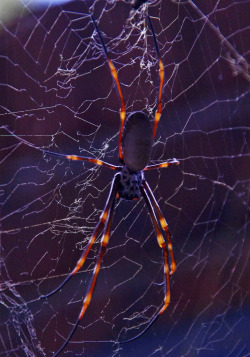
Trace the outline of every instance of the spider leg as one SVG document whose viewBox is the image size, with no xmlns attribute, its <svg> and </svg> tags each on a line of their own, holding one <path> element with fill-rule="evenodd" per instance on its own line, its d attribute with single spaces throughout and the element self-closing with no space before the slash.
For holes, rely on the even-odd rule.
<svg viewBox="0 0 250 357">
<path fill-rule="evenodd" d="M 162 234 L 161 233 L 154 210 L 147 192 L 143 185 L 141 185 L 140 188 L 142 195 L 144 198 L 148 207 L 148 208 L 152 222 L 153 222 L 156 233 L 159 246 L 162 248 L 164 256 L 164 267 L 166 282 L 166 291 L 164 300 L 164 304 L 162 308 L 159 313 L 160 314 L 164 313 L 163 312 L 168 306 L 170 302 L 170 279 L 169 274 L 168 255 L 168 251 Z"/>
<path fill-rule="evenodd" d="M 98 259 L 97 261 L 94 269 L 92 278 L 90 282 L 89 287 L 84 299 L 82 308 L 76 322 L 75 323 L 69 335 L 66 339 L 63 344 L 59 349 L 52 357 L 56 357 L 64 348 L 70 340 L 74 333 L 80 321 L 84 315 L 90 303 L 96 283 L 102 260 L 106 250 L 109 239 L 111 226 L 114 210 L 114 209 L 116 190 L 114 190 L 114 194 L 112 200 L 110 209 L 104 233 L 101 240 L 101 246 L 99 252 Z"/>
<path fill-rule="evenodd" d="M 159 62 L 159 74 L 160 82 L 159 87 L 158 102 L 158 106 L 157 110 L 155 114 L 154 126 L 153 133 L 153 139 L 154 139 L 156 131 L 157 125 L 160 119 L 162 110 L 162 95 L 164 76 L 164 69 L 160 54 L 158 45 L 155 34 L 152 22 L 150 16 L 148 16 L 148 18 L 151 30 L 153 37 L 155 47 Z"/>
<path fill-rule="evenodd" d="M 145 168 L 144 170 L 149 170 L 153 169 L 162 168 L 168 167 L 174 165 L 179 165 L 179 161 L 174 158 L 175 159 L 168 160 L 168 161 L 157 164 L 150 165 Z"/>
<path fill-rule="evenodd" d="M 53 290 L 47 294 L 39 296 L 41 297 L 39 298 L 46 298 L 52 295 L 62 288 L 67 282 L 83 265 L 96 238 L 99 233 L 104 227 L 106 221 L 110 215 L 111 209 L 117 193 L 119 176 L 115 174 L 111 187 L 110 192 L 103 211 L 100 217 L 100 219 L 97 225 L 93 234 L 89 240 L 88 244 L 86 248 L 82 254 L 75 267 L 58 287 Z"/>
<path fill-rule="evenodd" d="M 120 115 L 120 119 L 121 123 L 120 130 L 118 146 L 119 152 L 119 158 L 120 162 L 123 162 L 123 156 L 121 146 L 122 133 L 123 131 L 126 114 L 125 109 L 125 105 L 123 95 L 122 93 L 117 71 L 109 56 L 108 52 L 105 45 L 98 27 L 92 15 L 91 16 L 91 17 L 100 40 L 105 54 L 108 61 L 109 69 L 110 67 L 111 74 L 116 84 L 118 92 L 121 102 Z"/>
<path fill-rule="evenodd" d="M 122 169 L 120 168 L 122 167 L 113 165 L 101 160 L 92 158 L 79 156 L 75 155 L 67 155 L 49 151 L 45 150 L 43 152 L 47 154 L 56 156 L 66 158 L 70 160 L 79 161 L 86 161 L 91 162 L 97 165 L 101 165 L 102 166 L 107 167 L 114 170 L 119 171 Z"/>
<path fill-rule="evenodd" d="M 170 254 L 171 262 L 171 270 L 170 275 L 171 275 L 175 272 L 176 268 L 176 264 L 174 259 L 172 243 L 171 242 L 171 234 L 169 230 L 168 225 L 164 217 L 151 189 L 147 182 L 144 180 L 142 183 L 142 185 L 149 197 L 149 198 L 153 204 L 154 207 L 158 215 L 160 223 L 162 228 L 166 233 L 167 240 L 168 244 L 168 250 Z"/>
</svg>

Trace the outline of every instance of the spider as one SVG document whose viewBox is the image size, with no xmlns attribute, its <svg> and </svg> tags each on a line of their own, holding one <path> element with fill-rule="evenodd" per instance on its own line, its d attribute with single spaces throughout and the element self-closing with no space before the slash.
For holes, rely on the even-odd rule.
<svg viewBox="0 0 250 357">
<path fill-rule="evenodd" d="M 160 80 L 158 98 L 158 105 L 154 120 L 154 127 L 152 131 L 149 117 L 144 112 L 140 111 L 132 112 L 126 119 L 125 105 L 116 68 L 110 58 L 96 22 L 91 15 L 94 26 L 99 38 L 113 78 L 115 82 L 121 102 L 120 113 L 120 130 L 118 144 L 118 151 L 120 166 L 113 165 L 98 159 L 73 155 L 66 155 L 45 150 L 43 152 L 47 154 L 74 160 L 88 161 L 96 165 L 101 165 L 110 169 L 117 171 L 113 178 L 108 198 L 97 225 L 87 245 L 75 267 L 58 287 L 46 295 L 41 295 L 41 298 L 47 298 L 61 289 L 72 276 L 76 274 L 83 265 L 94 242 L 99 233 L 103 230 L 103 234 L 97 260 L 89 287 L 84 299 L 82 307 L 78 317 L 69 335 L 59 349 L 53 356 L 57 356 L 64 348 L 70 340 L 87 309 L 90 304 L 103 257 L 105 253 L 108 244 L 116 197 L 128 200 L 137 200 L 141 195 L 145 199 L 156 234 L 159 246 L 162 248 L 164 257 L 164 268 L 166 283 L 166 287 L 164 303 L 157 315 L 158 317 L 166 309 L 170 302 L 170 275 L 173 274 L 176 268 L 171 241 L 171 235 L 166 221 L 154 196 L 152 191 L 144 177 L 144 171 L 178 165 L 179 163 L 175 158 L 158 164 L 149 165 L 153 142 L 162 110 L 162 95 L 164 76 L 164 69 L 151 19 L 148 15 L 148 20 L 153 37 L 155 47 L 159 63 L 159 76 Z M 167 245 L 161 231 L 160 226 L 165 233 L 167 238 Z M 170 255 L 170 265 L 169 263 L 168 252 Z"/>
</svg>

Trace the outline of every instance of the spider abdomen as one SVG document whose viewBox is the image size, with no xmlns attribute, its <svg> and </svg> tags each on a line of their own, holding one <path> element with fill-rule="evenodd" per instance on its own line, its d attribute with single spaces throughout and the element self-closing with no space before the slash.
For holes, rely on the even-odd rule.
<svg viewBox="0 0 250 357">
<path fill-rule="evenodd" d="M 120 197 L 125 199 L 128 200 L 136 199 L 140 197 L 140 188 L 144 175 L 142 171 L 134 172 L 133 172 L 125 165 L 124 165 L 120 173 L 120 181 L 118 191 Z"/>
<path fill-rule="evenodd" d="M 150 121 L 147 115 L 142 112 L 134 112 L 128 116 L 125 123 L 122 138 L 122 147 L 124 163 L 131 171 L 136 172 L 143 170 L 148 164 L 150 160 L 153 140 L 152 139 L 152 130 L 151 126 Z"/>
</svg>

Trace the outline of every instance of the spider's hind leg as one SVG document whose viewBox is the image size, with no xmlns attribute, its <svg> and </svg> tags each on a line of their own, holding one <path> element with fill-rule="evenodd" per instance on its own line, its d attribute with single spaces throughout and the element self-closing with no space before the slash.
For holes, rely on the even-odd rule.
<svg viewBox="0 0 250 357">
<path fill-rule="evenodd" d="M 153 135 L 153 139 L 154 139 L 158 123 L 160 119 L 162 110 L 162 94 L 163 90 L 164 74 L 164 68 L 163 63 L 161 58 L 157 41 L 152 22 L 150 16 L 148 16 L 149 23 L 153 37 L 155 47 L 158 58 L 159 64 L 159 76 L 160 80 L 159 89 L 157 106 L 157 110 L 155 114 L 154 124 Z"/>
<path fill-rule="evenodd" d="M 122 134 L 124 126 L 126 115 L 124 98 L 122 93 L 117 71 L 113 63 L 110 58 L 104 42 L 99 29 L 95 20 L 91 14 L 91 17 L 94 25 L 97 32 L 103 48 L 103 50 L 107 59 L 111 74 L 116 84 L 117 89 L 120 99 L 121 103 L 120 112 L 120 122 L 121 122 L 119 138 L 118 146 L 119 154 L 119 159 L 122 164 L 123 162 L 123 155 L 121 145 Z"/>
</svg>

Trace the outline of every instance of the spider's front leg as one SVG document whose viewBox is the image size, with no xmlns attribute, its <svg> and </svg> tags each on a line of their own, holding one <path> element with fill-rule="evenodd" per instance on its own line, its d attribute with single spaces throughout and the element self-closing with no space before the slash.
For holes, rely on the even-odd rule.
<svg viewBox="0 0 250 357">
<path fill-rule="evenodd" d="M 64 348 L 68 343 L 72 337 L 75 332 L 80 321 L 84 315 L 91 301 L 93 293 L 95 287 L 101 264 L 104 254 L 105 254 L 110 234 L 110 230 L 113 216 L 115 203 L 115 199 L 120 179 L 120 175 L 118 173 L 114 178 L 112 184 L 110 193 L 104 210 L 102 214 L 98 225 L 97 226 L 94 234 L 89 242 L 87 249 L 79 260 L 76 266 L 71 275 L 78 271 L 83 264 L 90 249 L 93 243 L 93 237 L 96 236 L 105 223 L 105 227 L 101 242 L 101 246 L 99 252 L 98 257 L 88 289 L 83 302 L 82 308 L 76 321 L 70 333 L 61 346 L 54 354 L 53 357 L 56 357 Z"/>
<path fill-rule="evenodd" d="M 158 215 L 159 220 L 162 228 L 166 233 L 166 235 L 168 243 L 168 250 L 170 254 L 171 262 L 171 270 L 170 275 L 171 275 L 175 272 L 176 268 L 176 265 L 173 253 L 173 249 L 171 241 L 171 234 L 167 223 L 156 200 L 156 199 L 151 189 L 146 180 L 143 180 L 142 185 L 143 189 L 145 189 L 145 190 L 148 195 L 151 202 L 153 202 L 153 205 Z M 177 160 L 178 164 L 180 163 Z"/>
<path fill-rule="evenodd" d="M 171 257 L 171 273 L 172 275 L 176 268 L 172 250 L 172 245 L 170 239 L 170 233 L 166 222 L 162 215 L 159 207 L 155 199 L 151 190 L 144 179 L 140 187 L 141 193 L 148 207 L 149 213 L 155 229 L 159 246 L 163 250 L 164 258 L 164 268 L 166 280 L 166 289 L 164 301 L 164 304 L 162 308 L 159 313 L 160 315 L 167 308 L 170 302 L 170 276 L 168 258 L 168 249 Z M 167 233 L 168 245 L 167 249 L 164 238 L 160 230 L 159 224 L 158 224 L 155 212 L 151 202 L 151 198 L 152 200 L 157 212 L 159 217 L 160 223 L 163 229 Z"/>
<path fill-rule="evenodd" d="M 120 179 L 120 175 L 116 174 L 112 182 L 112 183 L 109 195 L 99 221 L 92 236 L 90 238 L 86 248 L 83 252 L 74 269 L 70 272 L 59 286 L 50 292 L 46 294 L 40 296 L 40 298 L 47 298 L 55 293 L 63 287 L 74 274 L 76 274 L 83 265 L 85 262 L 91 248 L 96 239 L 97 235 L 101 232 L 104 227 L 107 220 L 110 215 L 110 210 L 111 212 L 112 205 L 115 199 L 118 188 L 118 183 Z"/>
</svg>

